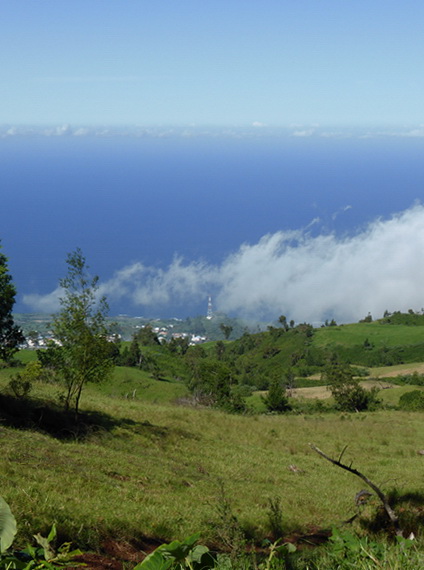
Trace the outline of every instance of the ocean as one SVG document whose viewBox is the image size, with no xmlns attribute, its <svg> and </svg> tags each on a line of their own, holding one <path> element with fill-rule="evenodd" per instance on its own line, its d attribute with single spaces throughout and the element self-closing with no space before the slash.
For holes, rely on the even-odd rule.
<svg viewBox="0 0 424 570">
<path fill-rule="evenodd" d="M 422 138 L 380 137 L 373 138 L 277 137 L 131 137 L 23 136 L 0 139 L 2 216 L 0 237 L 18 293 L 15 312 L 30 312 L 35 309 L 24 302 L 24 296 L 50 294 L 66 271 L 65 255 L 77 247 L 82 249 L 92 270 L 103 280 L 111 279 L 116 271 L 139 262 L 157 272 L 166 271 L 176 255 L 185 263 L 202 263 L 208 266 L 218 266 L 242 246 L 257 244 L 265 235 L 300 230 L 313 237 L 334 234 L 341 240 L 360 232 L 377 217 L 384 219 L 409 208 L 424 198 L 424 143 Z M 110 299 L 111 314 L 174 316 L 184 317 L 205 312 L 209 292 L 205 287 L 204 293 L 167 298 L 150 304 L 136 303 L 129 294 Z"/>
</svg>

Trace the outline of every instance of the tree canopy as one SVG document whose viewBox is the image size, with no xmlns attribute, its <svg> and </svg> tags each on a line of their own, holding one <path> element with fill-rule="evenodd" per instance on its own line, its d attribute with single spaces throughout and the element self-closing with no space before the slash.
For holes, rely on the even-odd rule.
<svg viewBox="0 0 424 570">
<path fill-rule="evenodd" d="M 19 348 L 19 345 L 24 341 L 24 337 L 20 328 L 14 322 L 12 312 L 13 307 L 15 303 L 16 290 L 7 266 L 8 259 L 4 254 L 0 252 L 0 358 L 8 362 Z"/>
<path fill-rule="evenodd" d="M 60 345 L 51 348 L 52 360 L 53 367 L 58 371 L 64 382 L 66 390 L 64 398 L 65 408 L 69 409 L 73 404 L 76 414 L 78 414 L 80 399 L 83 388 L 87 382 L 100 382 L 110 374 L 114 366 L 111 354 L 109 338 L 110 330 L 106 320 L 108 306 L 105 297 L 98 298 L 98 276 L 90 277 L 85 258 L 79 248 L 67 256 L 68 271 L 67 276 L 60 280 L 60 285 L 63 290 L 63 295 L 60 300 L 62 308 L 53 320 L 52 328 L 55 339 Z"/>
</svg>

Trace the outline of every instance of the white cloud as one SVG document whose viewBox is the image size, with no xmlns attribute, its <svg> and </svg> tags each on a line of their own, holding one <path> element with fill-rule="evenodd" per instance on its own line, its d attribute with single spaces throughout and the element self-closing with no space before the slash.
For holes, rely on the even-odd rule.
<svg viewBox="0 0 424 570">
<path fill-rule="evenodd" d="M 352 207 L 351 205 L 347 205 L 337 210 L 339 211 L 334 212 L 331 217 L 333 219 L 331 220 L 336 220 L 337 218 L 340 214 L 350 210 Z"/>
<path fill-rule="evenodd" d="M 403 135 L 400 136 L 409 137 L 417 137 L 421 138 L 424 137 L 424 128 L 420 127 L 422 128 L 412 129 L 401 134 Z"/>
<path fill-rule="evenodd" d="M 74 137 L 75 136 L 86 136 L 90 134 L 90 130 L 87 128 L 78 128 L 72 133 Z"/>
<path fill-rule="evenodd" d="M 312 129 L 306 129 L 293 131 L 292 136 L 295 137 L 309 137 L 315 134 L 315 129 L 311 128 Z"/>
<path fill-rule="evenodd" d="M 189 307 L 192 302 L 203 299 L 212 292 L 216 309 L 245 316 L 260 318 L 275 318 L 281 314 L 297 321 L 317 323 L 333 317 L 339 322 L 351 322 L 359 320 L 371 312 L 374 317 L 380 317 L 386 310 L 420 309 L 424 304 L 423 284 L 424 280 L 424 206 L 417 205 L 386 220 L 376 220 L 361 232 L 349 237 L 339 237 L 333 234 L 313 236 L 304 230 L 276 233 L 263 236 L 257 244 L 245 244 L 217 266 L 201 261 L 185 263 L 181 258 L 175 258 L 168 268 L 147 267 L 138 262 L 117 272 L 112 278 L 101 285 L 101 293 L 106 294 L 111 302 L 117 299 L 131 300 L 136 306 L 162 306 L 182 304 Z M 50 311 L 59 294 L 57 290 L 47 296 L 27 295 L 23 300 L 34 309 L 41 310 L 46 306 Z"/>
<path fill-rule="evenodd" d="M 150 127 L 137 125 L 122 127 L 117 126 L 110 128 L 105 128 L 92 125 L 80 125 L 73 128 L 69 125 L 47 126 L 21 125 L 17 126 L 7 125 L 0 125 L 0 138 L 31 135 L 48 137 L 70 135 L 76 136 L 119 137 L 178 138 L 192 138 L 197 137 L 238 139 L 269 136 L 285 138 L 295 137 L 301 139 L 310 137 L 343 139 L 354 138 L 360 139 L 379 138 L 411 138 L 424 137 L 424 125 L 419 125 L 409 128 L 397 128 L 389 130 L 374 129 L 370 130 L 352 129 L 346 128 L 338 130 L 326 130 L 318 125 L 299 125 L 293 124 L 286 127 L 273 127 L 259 121 L 255 121 L 246 127 L 220 128 L 206 128 L 201 126 L 189 125 L 182 127 L 167 128 L 163 127 Z M 109 80 L 117 80 L 120 78 L 109 78 Z"/>
<path fill-rule="evenodd" d="M 100 292 L 111 299 L 130 298 L 135 305 L 164 305 L 181 301 L 199 299 L 205 296 L 204 287 L 208 284 L 216 283 L 216 270 L 203 262 L 193 262 L 185 265 L 180 257 L 176 257 L 167 269 L 147 267 L 138 262 L 115 273 L 112 278 L 101 285 Z"/>
<path fill-rule="evenodd" d="M 320 137 L 325 138 L 342 138 L 344 139 L 353 137 L 353 133 L 350 131 L 346 129 L 347 130 L 339 131 L 324 131 L 319 134 Z M 364 136 L 358 135 L 361 138 L 366 138 L 369 136 L 366 134 L 362 135 Z"/>
<path fill-rule="evenodd" d="M 59 126 L 49 129 L 45 129 L 42 133 L 46 136 L 63 136 L 71 134 L 72 132 L 71 128 L 69 124 L 65 124 L 60 126 Z"/>
<path fill-rule="evenodd" d="M 59 310 L 60 306 L 60 299 L 63 294 L 63 289 L 58 286 L 55 290 L 50 293 L 45 295 L 37 294 L 27 294 L 23 296 L 23 302 L 28 306 L 35 312 L 48 313 L 53 313 Z"/>
<path fill-rule="evenodd" d="M 221 268 L 223 286 L 217 301 L 222 309 L 252 314 L 285 314 L 299 321 L 319 322 L 330 316 L 341 322 L 355 321 L 370 312 L 379 317 L 386 310 L 419 308 L 423 305 L 422 282 L 424 275 L 424 208 L 419 205 L 386 221 L 378 220 L 370 225 L 365 231 L 350 238 L 341 239 L 333 235 L 311 237 L 300 233 L 296 236 L 281 232 L 265 237 L 256 245 L 242 247 L 239 252 L 226 261 Z M 293 244 L 293 237 L 298 239 Z"/>
</svg>

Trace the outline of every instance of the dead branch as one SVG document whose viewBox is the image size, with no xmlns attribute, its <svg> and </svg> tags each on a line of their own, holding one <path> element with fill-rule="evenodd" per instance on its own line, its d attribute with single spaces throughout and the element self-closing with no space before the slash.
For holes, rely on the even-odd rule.
<svg viewBox="0 0 424 570">
<path fill-rule="evenodd" d="M 341 463 L 341 458 L 347 446 L 343 450 L 338 461 L 328 456 L 312 443 L 309 443 L 311 448 L 325 459 L 335 465 L 361 478 L 377 495 L 382 503 L 387 515 L 393 526 L 397 535 L 402 537 L 402 531 L 399 526 L 399 521 L 397 516 L 391 507 L 386 496 L 367 476 L 350 466 Z"/>
</svg>

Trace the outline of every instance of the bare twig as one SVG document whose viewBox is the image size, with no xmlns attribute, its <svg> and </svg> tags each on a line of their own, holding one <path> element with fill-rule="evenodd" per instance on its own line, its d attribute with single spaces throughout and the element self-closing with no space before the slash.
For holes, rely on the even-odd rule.
<svg viewBox="0 0 424 570">
<path fill-rule="evenodd" d="M 340 455 L 339 460 L 332 459 L 312 443 L 311 442 L 310 446 L 314 451 L 333 464 L 359 477 L 374 491 L 381 501 L 388 517 L 393 525 L 397 536 L 402 536 L 402 531 L 399 526 L 399 521 L 397 516 L 391 507 L 385 494 L 366 476 L 352 467 L 341 463 L 341 459 L 347 446 L 345 447 Z"/>
<path fill-rule="evenodd" d="M 338 462 L 341 462 L 343 455 L 346 450 L 348 446 L 349 445 L 345 445 L 345 446 L 341 452 L 339 457 Z"/>
</svg>

